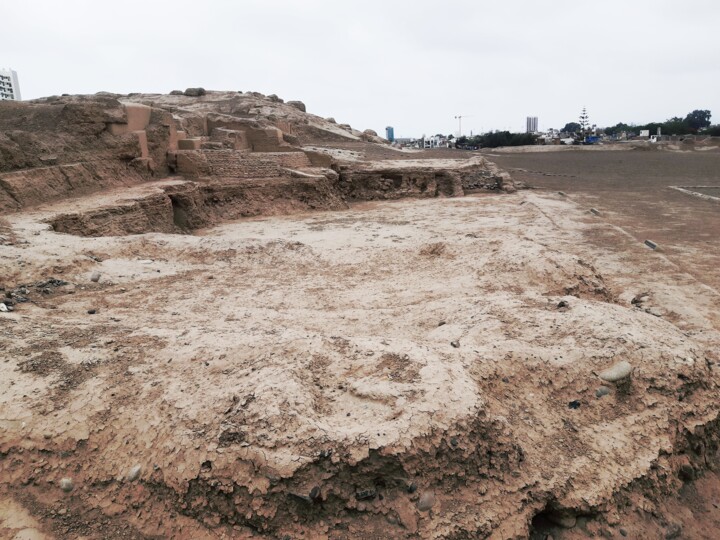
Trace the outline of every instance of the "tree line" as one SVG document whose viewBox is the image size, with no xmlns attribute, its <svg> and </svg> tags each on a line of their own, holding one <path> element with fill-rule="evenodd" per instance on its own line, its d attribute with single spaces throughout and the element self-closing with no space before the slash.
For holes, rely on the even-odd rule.
<svg viewBox="0 0 720 540">
<path fill-rule="evenodd" d="M 513 146 L 534 145 L 537 141 L 537 137 L 530 133 L 512 133 L 508 131 L 496 131 L 470 137 L 464 136 L 457 138 L 456 143 L 456 147 L 495 148 L 505 146 Z"/>
<path fill-rule="evenodd" d="M 621 122 L 614 126 L 608 127 L 603 130 L 606 135 L 611 136 L 616 136 L 623 132 L 636 133 L 642 130 L 647 130 L 652 134 L 656 134 L 659 127 L 663 135 L 681 135 L 696 134 L 700 133 L 715 136 L 720 136 L 720 125 L 712 125 L 710 120 L 712 115 L 710 110 L 695 110 L 682 117 L 672 117 L 663 122 L 652 122 L 647 124 L 641 125 L 628 124 Z M 582 127 L 576 122 L 570 122 L 561 130 L 570 133 L 578 133 Z"/>
</svg>

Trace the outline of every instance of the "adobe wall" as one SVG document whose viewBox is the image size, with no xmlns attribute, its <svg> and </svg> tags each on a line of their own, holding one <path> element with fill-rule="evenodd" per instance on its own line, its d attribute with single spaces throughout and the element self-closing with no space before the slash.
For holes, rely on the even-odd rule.
<svg viewBox="0 0 720 540">
<path fill-rule="evenodd" d="M 252 120 L 217 114 L 208 114 L 206 117 L 207 132 L 211 137 L 219 130 L 239 131 L 245 133 L 246 147 L 252 151 L 257 152 L 273 152 L 296 151 L 298 150 L 283 139 L 283 132 L 279 129 L 275 127 L 264 127 Z"/>
<path fill-rule="evenodd" d="M 114 135 L 121 135 L 129 132 L 133 132 L 146 129 L 150 122 L 151 115 L 152 111 L 151 107 L 145 105 L 133 103 L 123 103 L 123 107 L 126 117 L 126 123 L 112 123 L 108 125 L 109 131 Z"/>
<path fill-rule="evenodd" d="M 0 173 L 0 210 L 4 211 L 15 210 L 77 195 L 89 193 L 105 188 L 139 183 L 145 179 L 140 170 L 119 162 L 87 162 L 78 164 L 61 165 L 28 169 L 6 173 Z"/>
<path fill-rule="evenodd" d="M 176 168 L 178 173 L 188 178 L 213 177 L 246 179 L 253 178 L 263 178 L 278 177 L 282 175 L 279 159 L 267 159 L 231 150 L 178 150 L 176 157 Z"/>
<path fill-rule="evenodd" d="M 283 167 L 293 169 L 300 169 L 312 167 L 312 164 L 305 153 L 296 151 L 297 152 L 286 152 L 266 153 L 262 153 L 258 158 L 270 160 L 274 161 Z M 248 157 L 253 158 L 255 157 L 251 153 Z"/>
</svg>

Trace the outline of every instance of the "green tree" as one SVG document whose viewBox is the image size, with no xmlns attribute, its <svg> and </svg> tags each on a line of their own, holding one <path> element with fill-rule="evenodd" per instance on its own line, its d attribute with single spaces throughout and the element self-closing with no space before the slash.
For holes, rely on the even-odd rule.
<svg viewBox="0 0 720 540">
<path fill-rule="evenodd" d="M 631 132 L 637 129 L 625 123 L 620 122 L 614 126 L 605 128 L 604 130 L 605 134 L 610 135 L 608 136 L 618 135 L 623 132 Z"/>
<path fill-rule="evenodd" d="M 711 124 L 710 120 L 711 116 L 711 112 L 708 110 L 694 110 L 686 116 L 685 120 L 690 128 L 696 131 L 700 129 L 709 127 Z"/>
<path fill-rule="evenodd" d="M 662 130 L 664 134 L 671 135 L 682 135 L 690 133 L 692 129 L 688 123 L 687 120 L 679 117 L 672 117 L 665 122 L 662 126 Z"/>
<path fill-rule="evenodd" d="M 568 133 L 575 133 L 580 131 L 582 127 L 579 123 L 575 122 L 569 122 L 563 127 L 562 131 Z"/>
</svg>

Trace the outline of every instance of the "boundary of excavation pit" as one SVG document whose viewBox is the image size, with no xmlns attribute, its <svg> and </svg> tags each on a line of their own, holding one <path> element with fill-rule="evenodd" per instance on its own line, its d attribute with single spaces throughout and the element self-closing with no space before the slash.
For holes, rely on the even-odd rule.
<svg viewBox="0 0 720 540">
<path fill-rule="evenodd" d="M 717 197 L 697 192 L 691 190 L 696 189 L 707 189 L 709 188 L 716 189 L 720 188 L 720 186 L 669 186 L 670 188 L 688 195 L 706 200 L 720 203 L 720 197 Z"/>
</svg>

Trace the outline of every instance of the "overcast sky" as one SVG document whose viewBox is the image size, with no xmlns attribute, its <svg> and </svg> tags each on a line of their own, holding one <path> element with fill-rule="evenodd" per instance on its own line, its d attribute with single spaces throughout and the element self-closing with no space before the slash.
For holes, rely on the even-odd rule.
<svg viewBox="0 0 720 540">
<path fill-rule="evenodd" d="M 420 0 L 195 0 L 106 2 L 98 0 L 0 0 L 1 36 L 0 65 L 18 71 L 23 100 L 62 93 L 129 92 L 164 92 L 199 85 L 207 89 L 256 91 L 304 101 L 311 113 L 331 117 L 360 129 L 372 128 L 384 135 L 385 125 L 394 125 L 396 137 L 458 132 L 456 116 L 463 115 L 463 133 L 496 129 L 524 130 L 526 116 L 538 116 L 541 130 L 576 120 L 585 105 L 592 124 L 641 123 L 684 115 L 695 108 L 714 111 L 713 123 L 720 123 L 720 3 L 716 0 L 547 0 L 453 0 L 448 2 Z"/>
</svg>

